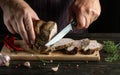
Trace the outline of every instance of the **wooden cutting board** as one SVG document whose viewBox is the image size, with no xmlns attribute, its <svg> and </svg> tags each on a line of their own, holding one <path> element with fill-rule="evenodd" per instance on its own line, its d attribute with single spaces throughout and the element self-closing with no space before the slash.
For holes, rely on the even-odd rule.
<svg viewBox="0 0 120 75">
<path fill-rule="evenodd" d="M 11 52 L 8 48 L 7 49 L 4 45 L 1 51 L 2 54 L 9 55 L 12 61 L 13 60 L 78 60 L 93 61 L 99 61 L 100 59 L 100 55 L 99 51 L 95 51 L 94 53 L 90 55 L 86 55 L 78 53 L 75 55 L 66 55 L 58 53 L 52 53 L 48 55 L 42 54 L 38 54 L 40 53 L 35 52 L 27 47 L 27 45 L 21 40 L 16 40 L 15 43 L 15 45 L 19 45 L 21 47 L 25 49 L 25 51 L 13 52 Z"/>
</svg>

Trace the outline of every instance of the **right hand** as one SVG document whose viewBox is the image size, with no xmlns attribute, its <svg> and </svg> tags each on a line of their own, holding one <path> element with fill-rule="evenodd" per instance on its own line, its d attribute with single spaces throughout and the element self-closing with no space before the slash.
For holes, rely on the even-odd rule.
<svg viewBox="0 0 120 75">
<path fill-rule="evenodd" d="M 25 42 L 29 45 L 34 44 L 35 38 L 35 34 L 33 25 L 33 21 L 35 20 L 39 20 L 39 17 L 37 15 L 29 5 L 23 0 L 6 0 L 6 3 L 2 6 L 1 7 L 3 11 L 4 22 L 7 28 L 10 32 L 14 34 L 16 33 L 20 34 L 20 35 Z"/>
<path fill-rule="evenodd" d="M 100 16 L 101 10 L 100 1 L 98 0 L 74 0 L 70 8 L 70 14 L 71 16 L 69 17 L 74 18 L 77 20 L 77 28 L 80 29 L 84 29 L 85 27 L 85 29 L 89 27 L 91 24 L 92 23 Z"/>
</svg>

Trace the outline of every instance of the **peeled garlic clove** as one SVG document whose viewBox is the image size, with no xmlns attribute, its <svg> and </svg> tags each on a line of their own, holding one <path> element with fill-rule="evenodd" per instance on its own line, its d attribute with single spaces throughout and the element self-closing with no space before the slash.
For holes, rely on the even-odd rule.
<svg viewBox="0 0 120 75">
<path fill-rule="evenodd" d="M 24 64 L 24 66 L 31 68 L 29 67 L 31 67 L 30 62 L 26 61 Z"/>
<path fill-rule="evenodd" d="M 4 56 L 5 59 L 7 59 L 5 60 L 9 62 L 10 61 L 10 57 L 7 55 Z"/>
<path fill-rule="evenodd" d="M 51 70 L 55 72 L 58 71 L 59 65 L 58 65 L 55 67 L 50 68 L 53 69 Z"/>
<path fill-rule="evenodd" d="M 10 62 L 9 64 L 10 58 L 8 55 L 4 55 L 0 54 L 0 66 L 9 66 Z"/>
</svg>

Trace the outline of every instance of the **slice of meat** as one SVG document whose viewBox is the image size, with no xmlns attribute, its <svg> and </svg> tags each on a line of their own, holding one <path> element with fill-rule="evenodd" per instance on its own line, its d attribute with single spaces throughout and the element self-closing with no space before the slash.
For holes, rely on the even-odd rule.
<svg viewBox="0 0 120 75">
<path fill-rule="evenodd" d="M 75 40 L 75 42 L 73 44 L 74 48 L 75 46 L 77 50 L 80 54 L 88 54 L 88 55 L 92 54 L 97 50 L 101 50 L 103 46 L 101 46 L 103 45 L 98 42 L 96 41 L 98 40 L 91 40 L 87 38 L 84 39 L 79 40 Z"/>
<path fill-rule="evenodd" d="M 51 52 L 58 50 L 60 50 L 65 49 L 71 46 L 72 46 L 72 45 L 74 41 L 73 39 L 69 38 L 64 38 L 60 40 L 50 47 Z"/>
<path fill-rule="evenodd" d="M 56 51 L 56 53 L 69 54 L 76 54 L 77 52 L 75 49 L 74 51 L 75 47 L 74 48 L 73 43 L 76 41 L 70 38 L 64 38 L 60 40 L 50 47 L 50 49 L 46 52 L 51 52 L 55 53 Z"/>
<path fill-rule="evenodd" d="M 80 54 L 89 55 L 93 54 L 95 51 L 96 50 L 92 50 L 88 49 L 89 50 L 85 51 L 82 49 L 81 51 L 80 49 Z"/>
<path fill-rule="evenodd" d="M 41 20 L 40 19 L 34 27 L 36 35 L 35 43 L 33 47 L 34 50 L 38 50 L 40 52 L 46 49 L 48 48 L 44 46 L 46 45 L 45 44 L 57 33 L 57 24 L 55 22 L 51 21 L 46 22 Z"/>
<path fill-rule="evenodd" d="M 48 54 L 54 52 L 59 52 L 59 50 L 62 54 L 63 50 L 66 50 L 66 48 L 70 47 L 70 45 L 71 47 L 74 41 L 73 39 L 68 38 L 64 38 L 60 40 L 51 46 L 46 48 L 43 48 L 45 49 L 38 53 L 44 54 Z M 44 47 L 43 45 L 42 47 Z"/>
<path fill-rule="evenodd" d="M 82 48 L 80 51 L 81 54 L 90 54 L 88 55 L 92 54 L 97 50 L 101 50 L 103 46 L 103 45 L 99 43 L 95 40 L 90 40 L 89 44 L 87 46 L 83 47 Z"/>
<path fill-rule="evenodd" d="M 70 55 L 74 55 L 78 53 L 79 52 L 81 54 L 89 54 L 89 55 L 94 53 L 96 49 L 97 50 L 100 50 L 102 47 L 102 45 L 95 40 L 91 40 L 87 38 L 85 39 L 78 40 L 74 40 L 70 38 L 64 38 L 60 40 L 54 44 L 50 47 L 43 50 L 41 53 L 47 54 L 52 53 L 60 53 Z"/>
<path fill-rule="evenodd" d="M 91 50 L 101 50 L 102 46 L 102 45 L 95 40 L 90 40 L 90 42 L 84 49 L 84 51 L 86 51 L 90 49 Z"/>
<path fill-rule="evenodd" d="M 76 47 L 72 45 L 73 46 L 68 47 L 64 52 L 64 54 L 73 55 L 77 54 L 77 53 L 79 49 Z"/>
<path fill-rule="evenodd" d="M 88 46 L 88 45 L 90 42 L 91 41 L 87 38 L 79 40 L 74 40 L 70 38 L 64 38 L 62 39 L 56 43 L 52 46 L 51 45 L 51 49 L 49 50 L 52 50 L 48 52 L 57 52 L 58 51 L 64 54 L 72 55 L 76 54 L 83 48 L 87 46 Z"/>
<path fill-rule="evenodd" d="M 77 40 L 75 40 L 75 43 L 74 41 L 73 46 L 77 47 L 79 50 L 80 50 L 88 45 L 90 41 L 90 39 L 86 38 L 85 39 Z"/>
</svg>

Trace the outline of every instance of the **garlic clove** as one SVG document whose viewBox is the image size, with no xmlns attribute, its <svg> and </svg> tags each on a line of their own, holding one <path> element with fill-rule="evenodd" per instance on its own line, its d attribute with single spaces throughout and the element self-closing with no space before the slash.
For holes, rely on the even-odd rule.
<svg viewBox="0 0 120 75">
<path fill-rule="evenodd" d="M 53 69 L 51 70 L 55 72 L 58 71 L 59 67 L 59 64 L 55 67 L 50 68 Z"/>
<path fill-rule="evenodd" d="M 26 61 L 23 65 L 26 67 L 30 68 L 31 67 L 30 62 Z"/>
<path fill-rule="evenodd" d="M 10 65 L 9 60 L 10 62 L 10 57 L 8 55 L 4 55 L 0 54 L 0 66 L 9 66 Z"/>
</svg>

